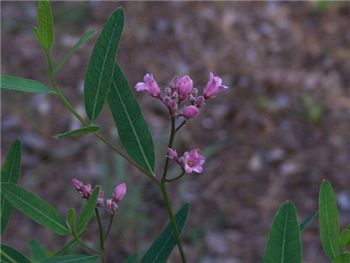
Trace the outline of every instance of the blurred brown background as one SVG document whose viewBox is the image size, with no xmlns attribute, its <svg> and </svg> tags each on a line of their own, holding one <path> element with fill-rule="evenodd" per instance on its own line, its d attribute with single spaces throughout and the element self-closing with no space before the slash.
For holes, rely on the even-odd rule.
<svg viewBox="0 0 350 263">
<path fill-rule="evenodd" d="M 314 2 L 127 2 L 53 2 L 56 40 L 53 53 L 56 63 L 86 31 L 95 30 L 99 32 L 112 10 L 121 5 L 126 9 L 126 22 L 118 58 L 132 85 L 141 80 L 145 72 L 152 72 L 161 86 L 166 86 L 173 76 L 189 73 L 198 87 L 204 87 L 210 70 L 223 77 L 224 83 L 231 87 L 230 91 L 210 101 L 197 119 L 181 132 L 176 145 L 181 151 L 198 146 L 208 158 L 204 175 L 188 175 L 180 182 L 172 184 L 172 193 L 177 209 L 183 201 L 191 204 L 190 218 L 185 231 L 184 240 L 189 262 L 212 263 L 256 262 L 263 254 L 267 233 L 274 214 L 280 203 L 288 199 L 296 203 L 300 220 L 317 209 L 318 188 L 324 177 L 329 179 L 336 190 L 342 228 L 350 222 L 350 6 L 349 2 L 337 2 L 324 7 Z M 1 152 L 3 157 L 11 140 L 19 136 L 23 143 L 23 157 L 20 184 L 44 197 L 64 213 L 71 205 L 78 209 L 83 203 L 72 188 L 70 181 L 73 177 L 103 185 L 108 196 L 115 184 L 124 181 L 128 184 L 127 198 L 120 207 L 108 246 L 109 262 L 119 262 L 131 253 L 145 251 L 167 221 L 159 191 L 143 176 L 91 136 L 74 139 L 55 140 L 51 135 L 77 127 L 78 124 L 54 97 L 2 91 L 1 136 Z M 31 32 L 31 27 L 36 24 L 36 7 L 34 2 L 1 2 L 2 73 L 37 79 L 48 84 L 44 57 Z M 80 112 L 84 112 L 82 90 L 85 71 L 94 41 L 88 41 L 66 65 L 57 78 L 63 91 Z M 27 241 L 33 237 L 54 250 L 64 243 L 64 239 L 53 235 L 15 211 L 3 241 L 27 253 Z M 164 154 L 168 125 L 166 112 L 160 104 L 148 96 L 137 94 L 154 137 L 158 156 L 158 167 Z M 302 234 L 304 262 L 329 262 L 321 250 L 316 221 Z M 98 120 L 104 134 L 118 144 L 116 131 L 109 113 L 106 108 Z M 94 221 L 85 239 L 92 241 L 97 239 L 96 225 Z M 176 251 L 169 262 L 180 262 Z"/>
</svg>

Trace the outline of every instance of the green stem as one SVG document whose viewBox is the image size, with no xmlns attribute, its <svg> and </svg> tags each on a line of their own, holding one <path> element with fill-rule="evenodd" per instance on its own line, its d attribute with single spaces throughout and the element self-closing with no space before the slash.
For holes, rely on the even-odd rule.
<svg viewBox="0 0 350 263">
<path fill-rule="evenodd" d="M 169 158 L 167 157 L 165 161 L 164 169 L 163 174 L 161 179 L 160 188 L 162 193 L 164 204 L 165 204 L 169 219 L 170 219 L 171 225 L 174 232 L 176 241 L 182 262 L 183 263 L 187 263 L 186 259 L 179 231 L 176 222 L 174 215 L 168 195 L 167 190 L 166 182 L 166 178 L 168 170 L 169 162 Z M 171 116 L 171 129 L 169 141 L 168 146 L 168 148 L 172 148 L 174 141 L 176 133 L 175 122 L 175 118 Z"/>
<path fill-rule="evenodd" d="M 101 220 L 98 209 L 99 208 L 95 208 L 95 212 L 98 224 L 99 230 L 100 247 L 101 253 L 101 259 L 103 263 L 105 262 L 104 247 L 104 233 Z"/>
<path fill-rule="evenodd" d="M 55 94 L 65 107 L 68 111 L 69 111 L 80 121 L 83 126 L 87 126 L 88 124 L 84 119 L 74 108 L 66 98 L 60 90 L 57 84 L 55 76 L 53 70 L 52 61 L 49 52 L 46 50 L 44 51 L 48 67 L 50 81 L 55 91 Z M 97 133 L 93 133 L 93 135 L 117 153 L 147 176 L 155 183 L 159 186 L 160 183 L 156 176 L 146 170 L 141 166 L 127 156 L 128 155 L 117 148 L 110 142 L 105 138 L 98 132 Z"/>
<path fill-rule="evenodd" d="M 185 175 L 185 172 L 182 172 L 181 174 L 173 178 L 167 179 L 166 178 L 166 182 L 171 182 L 175 181 L 179 179 Z"/>
<path fill-rule="evenodd" d="M 114 215 L 112 215 L 114 214 L 110 215 L 108 226 L 107 231 L 106 231 L 104 239 L 106 240 L 111 229 L 112 223 L 113 223 L 113 219 Z"/>
<path fill-rule="evenodd" d="M 96 250 L 92 248 L 86 244 L 81 240 L 80 239 L 74 229 L 72 232 L 72 234 L 74 239 L 80 246 L 84 248 L 90 252 L 94 253 L 95 254 L 99 254 L 100 256 L 101 252 L 101 251 Z"/>
</svg>

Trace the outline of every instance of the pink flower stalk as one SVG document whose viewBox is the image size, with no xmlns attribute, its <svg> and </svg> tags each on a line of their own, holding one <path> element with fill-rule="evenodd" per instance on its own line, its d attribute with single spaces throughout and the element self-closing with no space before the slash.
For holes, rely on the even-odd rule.
<svg viewBox="0 0 350 263">
<path fill-rule="evenodd" d="M 97 206 L 100 207 L 103 205 L 104 201 L 104 192 L 102 191 L 100 191 L 97 199 Z"/>
<path fill-rule="evenodd" d="M 194 149 L 192 150 L 184 153 L 184 155 L 180 158 L 180 162 L 182 165 L 186 173 L 191 173 L 193 172 L 198 173 L 202 173 L 203 171 L 203 167 L 202 167 L 205 161 L 205 160 L 204 156 L 200 155 L 198 149 Z"/>
<path fill-rule="evenodd" d="M 140 82 L 136 84 L 135 89 L 138 91 L 144 91 L 150 94 L 151 96 L 155 97 L 159 97 L 160 95 L 160 91 L 159 87 L 152 74 L 148 73 L 143 77 L 144 82 Z"/>
<path fill-rule="evenodd" d="M 193 105 L 188 105 L 190 106 L 186 106 L 183 111 L 183 116 L 187 119 L 193 118 L 197 116 L 199 112 L 199 111 L 198 107 L 197 107 Z"/>
<path fill-rule="evenodd" d="M 169 159 L 176 160 L 178 156 L 177 153 L 178 152 L 174 149 L 170 148 L 168 148 L 167 152 L 167 156 Z"/>
<path fill-rule="evenodd" d="M 81 191 L 83 184 L 82 182 L 74 178 L 72 180 L 73 187 L 78 191 Z"/>
<path fill-rule="evenodd" d="M 126 184 L 124 183 L 120 183 L 122 184 L 117 185 L 115 188 L 113 195 L 113 201 L 115 201 L 117 203 L 124 198 L 126 191 Z"/>
<path fill-rule="evenodd" d="M 193 88 L 193 82 L 191 78 L 187 75 L 185 75 L 178 80 L 177 84 L 178 88 L 179 98 L 181 100 L 185 100 L 191 92 Z"/>
<path fill-rule="evenodd" d="M 204 94 L 205 99 L 213 98 L 214 97 L 228 88 L 227 86 L 222 85 L 222 80 L 220 77 L 216 76 L 211 72 L 210 71 L 208 83 L 204 89 L 203 96 Z"/>
<path fill-rule="evenodd" d="M 111 199 L 107 199 L 106 202 L 106 207 L 109 214 L 114 215 L 118 207 L 118 205 Z"/>
</svg>

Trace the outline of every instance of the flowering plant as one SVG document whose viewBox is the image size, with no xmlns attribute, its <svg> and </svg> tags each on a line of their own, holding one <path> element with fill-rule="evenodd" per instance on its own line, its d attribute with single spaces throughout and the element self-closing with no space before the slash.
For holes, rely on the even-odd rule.
<svg viewBox="0 0 350 263">
<path fill-rule="evenodd" d="M 187 74 L 181 77 L 175 76 L 164 90 L 160 88 L 153 74 L 148 73 L 135 86 L 135 90 L 146 93 L 163 104 L 169 114 L 170 130 L 167 152 L 163 154 L 164 166 L 160 173 L 155 170 L 155 157 L 152 136 L 126 77 L 120 67 L 115 61 L 124 22 L 124 11 L 119 8 L 109 18 L 98 38 L 91 55 L 84 84 L 84 101 L 88 120 L 79 114 L 61 91 L 56 80 L 56 76 L 66 61 L 87 41 L 93 36 L 94 32 L 86 33 L 61 61 L 54 67 L 50 53 L 54 40 L 54 31 L 52 11 L 49 1 L 38 1 L 38 26 L 33 28 L 33 33 L 44 52 L 47 64 L 50 82 L 50 87 L 35 80 L 5 75 L 1 75 L 1 88 L 25 92 L 51 94 L 57 97 L 69 112 L 81 122 L 81 128 L 55 135 L 56 139 L 91 134 L 121 156 L 151 180 L 160 193 L 170 222 L 143 255 L 133 254 L 124 262 L 165 263 L 176 245 L 182 262 L 187 262 L 181 236 L 189 211 L 189 205 L 185 204 L 175 215 L 172 203 L 168 195 L 168 187 L 170 183 L 182 178 L 187 174 L 201 174 L 204 170 L 205 158 L 197 148 L 189 150 L 180 155 L 174 145 L 177 133 L 191 120 L 197 117 L 211 99 L 228 90 L 228 87 L 222 84 L 222 79 L 210 71 L 208 81 L 201 93 L 199 88 L 195 87 L 192 79 Z M 105 250 L 105 243 L 118 211 L 119 204 L 127 193 L 126 183 L 118 182 L 113 192 L 105 201 L 105 192 L 97 185 L 93 187 L 90 183 L 85 184 L 81 179 L 72 178 L 72 186 L 85 201 L 84 207 L 79 214 L 74 208 L 69 208 L 65 217 L 46 201 L 37 195 L 17 185 L 20 171 L 21 155 L 21 143 L 18 138 L 10 146 L 1 171 L 1 235 L 5 232 L 13 207 L 34 221 L 56 234 L 71 237 L 70 241 L 58 250 L 52 253 L 37 243 L 30 243 L 32 258 L 30 259 L 15 249 L 4 244 L 1 245 L 1 259 L 5 262 L 97 262 L 107 262 L 108 256 Z M 281 205 L 272 223 L 267 242 L 263 262 L 268 263 L 281 262 L 297 263 L 302 261 L 300 234 L 318 214 L 319 216 L 321 239 L 326 255 L 335 262 L 349 262 L 349 255 L 346 251 L 350 244 L 350 225 L 340 234 L 336 203 L 333 190 L 329 182 L 325 180 L 321 186 L 319 196 L 319 210 L 298 224 L 296 210 L 293 202 L 287 202 Z M 96 123 L 98 117 L 107 102 L 117 128 L 124 150 L 114 145 L 100 133 L 100 127 Z M 98 248 L 84 242 L 82 236 L 88 229 L 90 221 L 94 216 L 98 224 L 99 233 Z M 171 161 L 179 169 L 179 175 L 169 178 L 168 172 Z M 72 253 L 77 245 L 84 250 L 85 254 Z M 109 219 L 105 226 L 103 215 L 107 215 Z"/>
</svg>

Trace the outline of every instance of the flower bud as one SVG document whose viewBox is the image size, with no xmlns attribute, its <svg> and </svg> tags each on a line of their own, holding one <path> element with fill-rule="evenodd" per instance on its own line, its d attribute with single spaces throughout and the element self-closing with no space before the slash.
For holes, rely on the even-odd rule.
<svg viewBox="0 0 350 263">
<path fill-rule="evenodd" d="M 167 156 L 168 158 L 173 160 L 177 159 L 178 155 L 177 156 L 177 151 L 175 149 L 169 148 L 168 148 L 167 152 Z"/>
<path fill-rule="evenodd" d="M 74 188 L 78 191 L 81 191 L 81 189 L 83 185 L 84 184 L 80 181 L 74 178 L 73 180 L 72 178 L 72 183 Z"/>
<path fill-rule="evenodd" d="M 100 191 L 97 199 L 97 206 L 100 207 L 103 205 L 104 201 L 104 192 L 102 191 Z"/>
<path fill-rule="evenodd" d="M 193 82 L 191 78 L 187 75 L 186 75 L 179 79 L 178 84 L 179 99 L 182 100 L 188 99 L 187 98 L 188 96 L 191 91 L 192 91 L 193 87 Z"/>
<path fill-rule="evenodd" d="M 176 91 L 177 93 L 178 89 L 178 78 L 179 77 L 175 76 L 170 83 L 170 85 L 169 85 L 172 91 Z"/>
<path fill-rule="evenodd" d="M 171 96 L 172 92 L 172 89 L 168 87 L 167 88 L 166 86 L 165 91 L 166 96 Z"/>
<path fill-rule="evenodd" d="M 148 93 L 152 96 L 155 97 L 159 97 L 160 95 L 160 91 L 159 87 L 152 74 L 147 73 L 143 78 L 144 82 L 140 82 L 136 84 L 135 89 L 138 91 L 144 91 Z"/>
<path fill-rule="evenodd" d="M 204 89 L 203 95 L 205 99 L 208 99 L 214 97 L 218 94 L 229 88 L 226 86 L 222 85 L 222 80 L 220 77 L 216 76 L 211 72 L 210 71 L 208 83 Z"/>
<path fill-rule="evenodd" d="M 109 214 L 114 215 L 118 207 L 118 205 L 111 199 L 107 199 L 106 202 L 106 207 Z"/>
<path fill-rule="evenodd" d="M 83 198 L 88 199 L 90 198 L 88 197 L 90 197 L 92 193 L 92 189 L 91 184 L 86 184 L 88 185 L 83 185 L 81 188 L 81 193 Z"/>
<path fill-rule="evenodd" d="M 118 202 L 124 198 L 126 191 L 126 184 L 124 183 L 120 183 L 122 184 L 117 185 L 114 191 L 113 196 L 113 201 Z"/>
<path fill-rule="evenodd" d="M 199 108 L 201 108 L 204 104 L 205 100 L 204 96 L 200 96 L 198 97 L 197 97 L 195 101 L 195 105 Z"/>
<path fill-rule="evenodd" d="M 199 112 L 199 110 L 196 106 L 192 105 L 188 105 L 190 106 L 186 106 L 183 111 L 183 116 L 188 119 L 193 118 L 197 116 Z"/>
<path fill-rule="evenodd" d="M 193 91 L 192 89 L 191 95 L 193 95 L 195 97 L 199 96 L 198 95 L 198 89 L 197 88 L 193 88 Z"/>
</svg>

